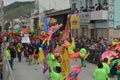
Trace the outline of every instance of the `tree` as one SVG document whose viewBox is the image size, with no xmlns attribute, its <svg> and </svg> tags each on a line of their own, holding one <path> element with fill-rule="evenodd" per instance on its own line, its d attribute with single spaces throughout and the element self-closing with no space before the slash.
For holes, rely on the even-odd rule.
<svg viewBox="0 0 120 80">
<path fill-rule="evenodd" d="M 8 21 L 5 25 L 4 29 L 7 30 L 9 30 L 10 24 Z"/>
</svg>

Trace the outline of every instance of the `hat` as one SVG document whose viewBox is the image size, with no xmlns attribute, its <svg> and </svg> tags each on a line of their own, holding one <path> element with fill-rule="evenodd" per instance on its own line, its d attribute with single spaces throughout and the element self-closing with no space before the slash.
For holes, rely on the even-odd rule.
<svg viewBox="0 0 120 80">
<path fill-rule="evenodd" d="M 88 53 L 87 52 L 85 48 L 81 48 L 83 49 L 80 49 L 80 53 L 84 54 Z"/>
</svg>

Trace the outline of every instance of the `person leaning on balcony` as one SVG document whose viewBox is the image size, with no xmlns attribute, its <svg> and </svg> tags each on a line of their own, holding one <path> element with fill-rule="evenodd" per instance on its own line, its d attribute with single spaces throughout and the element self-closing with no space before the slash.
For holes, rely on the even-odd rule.
<svg viewBox="0 0 120 80">
<path fill-rule="evenodd" d="M 95 7 L 93 6 L 91 6 L 91 11 L 95 11 Z"/>
<path fill-rule="evenodd" d="M 84 7 L 82 7 L 84 6 L 80 7 L 80 12 L 83 12 L 84 11 Z"/>
<path fill-rule="evenodd" d="M 87 10 L 87 12 L 90 12 L 91 11 L 91 7 L 88 7 Z"/>
<path fill-rule="evenodd" d="M 98 12 L 98 10 L 102 10 L 102 6 L 99 2 L 98 5 L 96 9 Z"/>
<path fill-rule="evenodd" d="M 108 8 L 108 3 L 104 3 L 103 8 L 103 10 L 107 10 Z"/>
<path fill-rule="evenodd" d="M 98 4 L 95 4 L 95 12 L 97 10 Z"/>
</svg>

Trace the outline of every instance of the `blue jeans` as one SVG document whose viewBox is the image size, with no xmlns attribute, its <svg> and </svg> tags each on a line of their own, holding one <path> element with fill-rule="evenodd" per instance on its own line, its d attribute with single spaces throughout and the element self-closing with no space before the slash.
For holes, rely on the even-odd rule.
<svg viewBox="0 0 120 80">
<path fill-rule="evenodd" d="M 1 70 L 0 73 L 0 80 L 3 80 L 3 75 Z"/>
<path fill-rule="evenodd" d="M 21 62 L 21 52 L 18 52 L 18 61 Z"/>
<path fill-rule="evenodd" d="M 14 59 L 15 58 L 11 58 L 10 63 L 11 68 L 13 71 Z"/>
</svg>

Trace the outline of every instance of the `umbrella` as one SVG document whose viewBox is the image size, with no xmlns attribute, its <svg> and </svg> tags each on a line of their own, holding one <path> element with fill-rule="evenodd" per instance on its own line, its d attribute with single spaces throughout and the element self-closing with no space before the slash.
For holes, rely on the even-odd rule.
<svg viewBox="0 0 120 80">
<path fill-rule="evenodd" d="M 116 50 L 120 51 L 120 42 L 116 45 L 115 50 Z"/>
<path fill-rule="evenodd" d="M 109 59 L 117 56 L 118 54 L 114 51 L 110 50 L 106 50 L 106 51 L 102 53 L 101 58 L 102 62 L 104 59 L 104 58 L 108 58 Z"/>
</svg>

